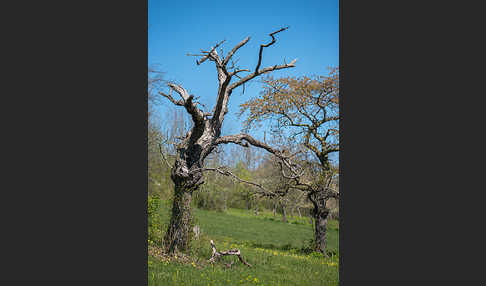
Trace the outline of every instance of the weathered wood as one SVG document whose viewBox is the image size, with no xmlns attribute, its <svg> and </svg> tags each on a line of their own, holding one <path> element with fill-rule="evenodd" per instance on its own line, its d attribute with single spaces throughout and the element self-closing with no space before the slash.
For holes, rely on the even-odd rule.
<svg viewBox="0 0 486 286">
<path fill-rule="evenodd" d="M 190 207 L 193 192 L 197 190 L 204 181 L 203 172 L 208 170 L 235 177 L 230 171 L 217 168 L 204 168 L 204 159 L 217 148 L 218 144 L 233 143 L 248 146 L 248 143 L 260 148 L 263 148 L 281 158 L 284 158 L 281 152 L 263 143 L 256 140 L 247 134 L 233 135 L 221 137 L 221 130 L 225 114 L 227 114 L 229 98 L 234 89 L 248 81 L 265 73 L 271 72 L 276 70 L 295 67 L 295 59 L 290 64 L 276 65 L 260 69 L 262 49 L 269 46 L 275 42 L 274 34 L 287 29 L 284 28 L 270 34 L 272 42 L 260 48 L 259 60 L 255 71 L 245 77 L 239 77 L 236 73 L 250 70 L 231 66 L 227 66 L 235 52 L 249 41 L 249 36 L 236 45 L 225 58 L 218 55 L 217 49 L 224 41 L 218 43 L 208 51 L 203 51 L 198 55 L 203 57 L 195 62 L 199 65 L 208 60 L 215 63 L 219 85 L 215 107 L 211 113 L 204 112 L 198 107 L 199 103 L 195 101 L 195 97 L 180 85 L 173 83 L 168 83 L 169 93 L 158 92 L 175 105 L 184 107 L 187 113 L 191 115 L 194 125 L 177 146 L 177 155 L 171 170 L 171 177 L 175 186 L 175 195 L 171 220 L 164 240 L 169 252 L 172 253 L 177 250 L 183 251 L 188 250 L 191 235 L 191 228 L 189 224 L 191 220 Z M 270 193 L 265 191 L 261 185 L 253 183 L 256 187 L 260 187 L 262 194 Z M 172 90 L 181 97 L 177 100 L 172 97 Z M 238 77 L 239 81 L 231 83 L 233 76 Z"/>
<path fill-rule="evenodd" d="M 244 264 L 249 267 L 252 267 L 252 265 L 245 261 L 242 257 L 239 249 L 235 249 L 224 251 L 217 251 L 213 240 L 211 240 L 212 254 L 211 259 L 210 257 L 209 262 L 213 263 L 219 260 L 220 257 L 228 255 L 233 255 L 237 256 L 240 261 Z M 225 266 L 230 267 L 234 262 L 230 263 L 232 264 L 225 264 Z"/>
<path fill-rule="evenodd" d="M 175 194 L 173 202 L 171 219 L 164 240 L 165 247 L 169 253 L 174 253 L 180 251 L 184 252 L 189 249 L 190 237 L 190 226 L 193 219 L 192 217 L 190 205 L 192 197 L 192 193 L 187 191 L 181 186 L 175 185 Z"/>
<path fill-rule="evenodd" d="M 195 239 L 198 239 L 200 234 L 200 227 L 197 225 L 196 224 L 193 228 L 194 236 Z"/>
</svg>

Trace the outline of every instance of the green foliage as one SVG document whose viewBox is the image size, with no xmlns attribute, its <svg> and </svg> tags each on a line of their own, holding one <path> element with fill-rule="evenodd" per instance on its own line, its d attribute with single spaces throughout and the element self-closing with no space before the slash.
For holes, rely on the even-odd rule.
<svg viewBox="0 0 486 286">
<path fill-rule="evenodd" d="M 193 194 L 193 203 L 195 207 L 206 210 L 212 210 L 221 212 L 225 211 L 229 208 L 236 208 L 245 209 L 248 207 L 254 207 L 258 204 L 262 208 L 263 204 L 254 200 L 251 195 L 252 194 L 251 189 L 248 185 L 234 181 L 230 178 L 223 176 L 214 176 L 210 175 L 206 177 L 205 182 L 198 191 Z M 244 180 L 250 181 L 254 180 L 251 172 L 247 169 L 245 164 L 241 161 L 236 164 L 232 171 L 235 175 Z"/>
<path fill-rule="evenodd" d="M 247 169 L 245 164 L 241 161 L 239 161 L 236 165 L 234 170 L 235 174 L 236 175 L 240 178 L 244 180 L 251 180 L 252 178 L 252 176 L 249 170 Z"/>
<path fill-rule="evenodd" d="M 225 196 L 229 196 L 226 192 L 230 191 L 226 188 L 219 187 L 212 183 L 205 183 L 198 191 L 193 194 L 193 205 L 201 209 L 209 210 L 213 210 L 221 212 L 225 210 L 224 208 L 226 204 L 225 201 Z"/>
<path fill-rule="evenodd" d="M 156 196 L 148 195 L 148 204 L 147 208 L 148 218 L 148 240 L 149 244 L 161 245 L 162 241 L 162 222 L 160 209 L 161 203 L 160 197 Z"/>
<path fill-rule="evenodd" d="M 324 255 L 323 254 L 319 252 L 314 251 L 309 254 L 310 257 L 319 258 L 324 258 Z"/>
</svg>

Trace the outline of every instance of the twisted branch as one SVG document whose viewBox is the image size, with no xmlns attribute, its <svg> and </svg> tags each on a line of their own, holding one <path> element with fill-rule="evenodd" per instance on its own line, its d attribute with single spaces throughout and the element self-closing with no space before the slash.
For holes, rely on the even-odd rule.
<svg viewBox="0 0 486 286">
<path fill-rule="evenodd" d="M 258 63 L 255 69 L 255 73 L 257 73 L 259 68 L 260 67 L 262 58 L 263 48 L 268 47 L 272 45 L 276 42 L 276 40 L 274 36 L 275 34 L 285 30 L 289 28 L 290 27 L 284 27 L 286 28 L 281 28 L 280 30 L 273 32 L 269 34 L 272 38 L 272 40 L 270 43 L 266 44 L 261 44 L 260 46 Z"/>
<path fill-rule="evenodd" d="M 228 255 L 236 255 L 240 261 L 244 264 L 249 267 L 252 267 L 252 265 L 245 261 L 242 257 L 239 249 L 235 249 L 224 251 L 217 251 L 213 240 L 211 240 L 212 254 L 211 259 L 210 257 L 209 262 L 213 263 L 217 261 L 220 257 Z M 230 267 L 233 263 L 229 264 L 226 264 L 227 267 Z"/>
<path fill-rule="evenodd" d="M 199 65 L 206 61 L 207 59 L 211 57 L 212 53 L 226 40 L 224 40 L 218 43 L 213 47 L 211 49 L 209 52 L 202 51 L 204 55 L 200 60 L 196 60 L 196 64 Z"/>
<path fill-rule="evenodd" d="M 191 173 L 194 173 L 208 171 L 213 171 L 219 173 L 219 174 L 231 177 L 235 179 L 241 183 L 245 183 L 251 185 L 252 185 L 260 189 L 260 191 L 255 191 L 254 193 L 261 196 L 270 197 L 275 197 L 279 195 L 283 195 L 278 192 L 273 192 L 267 189 L 260 184 L 259 184 L 255 182 L 245 180 L 240 178 L 236 175 L 227 169 L 223 167 L 219 167 L 217 168 L 200 168 L 192 170 Z"/>
</svg>

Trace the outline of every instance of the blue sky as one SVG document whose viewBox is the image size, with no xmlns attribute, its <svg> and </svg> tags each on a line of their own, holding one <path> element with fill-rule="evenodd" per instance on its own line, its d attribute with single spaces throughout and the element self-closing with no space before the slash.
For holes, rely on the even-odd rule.
<svg viewBox="0 0 486 286">
<path fill-rule="evenodd" d="M 200 101 L 211 110 L 216 100 L 217 86 L 216 70 L 213 62 L 207 61 L 198 67 L 195 63 L 196 57 L 185 56 L 189 53 L 199 53 L 200 49 L 207 50 L 221 40 L 226 40 L 223 46 L 225 54 L 235 45 L 249 35 L 251 40 L 234 55 L 232 59 L 239 59 L 238 63 L 241 68 L 255 69 L 258 58 L 259 45 L 271 42 L 271 37 L 267 34 L 290 25 L 289 29 L 276 35 L 277 42 L 263 51 L 262 67 L 289 62 L 297 57 L 296 67 L 272 72 L 275 77 L 311 75 L 325 74 L 326 67 L 339 65 L 339 11 L 338 0 L 302 1 L 161 1 L 148 0 L 148 25 L 148 66 L 157 65 L 158 69 L 165 73 L 165 79 L 174 81 L 180 84 L 195 96 L 200 96 Z M 229 110 L 222 128 L 223 135 L 240 133 L 243 119 L 239 120 L 235 114 L 239 109 L 239 104 L 258 95 L 262 85 L 255 80 L 245 86 L 244 95 L 241 87 L 237 88 L 230 97 Z M 164 113 L 171 103 L 164 100 L 159 112 Z M 249 132 L 259 139 L 263 139 L 262 130 Z"/>
</svg>

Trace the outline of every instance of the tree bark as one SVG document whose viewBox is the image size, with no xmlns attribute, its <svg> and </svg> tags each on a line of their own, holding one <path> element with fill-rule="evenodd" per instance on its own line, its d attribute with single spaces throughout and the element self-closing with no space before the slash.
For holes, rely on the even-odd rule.
<svg viewBox="0 0 486 286">
<path fill-rule="evenodd" d="M 175 185 L 175 193 L 172 210 L 172 214 L 166 235 L 164 239 L 165 246 L 169 253 L 173 253 L 179 251 L 184 252 L 189 250 L 192 232 L 191 231 L 192 227 L 191 227 L 193 220 L 191 212 L 192 190 L 189 190 L 182 185 Z"/>
<path fill-rule="evenodd" d="M 217 251 L 213 240 L 211 240 L 212 254 L 211 259 L 210 257 L 209 262 L 213 263 L 217 261 L 220 257 L 228 255 L 236 255 L 242 263 L 249 267 L 253 266 L 247 262 L 242 258 L 241 253 L 239 249 L 233 249 L 226 251 Z M 230 264 L 224 264 L 229 268 L 233 264 L 235 263 L 233 262 Z"/>
<path fill-rule="evenodd" d="M 282 206 L 283 214 L 283 222 L 286 223 L 287 223 L 287 219 L 285 206 Z"/>
<path fill-rule="evenodd" d="M 191 117 L 194 124 L 190 131 L 182 138 L 182 142 L 177 145 L 177 156 L 171 171 L 171 178 L 175 186 L 175 193 L 172 210 L 172 216 L 164 240 L 166 246 L 169 253 L 180 251 L 185 252 L 190 248 L 192 219 L 190 206 L 193 192 L 204 182 L 203 175 L 203 169 L 210 170 L 210 168 L 204 168 L 204 159 L 220 144 L 234 143 L 247 147 L 251 145 L 264 149 L 276 155 L 280 155 L 280 152 L 246 134 L 230 135 L 221 137 L 221 130 L 224 118 L 228 111 L 228 105 L 229 99 L 234 89 L 259 76 L 277 70 L 295 67 L 296 58 L 288 64 L 275 65 L 260 69 L 263 48 L 268 47 L 276 42 L 274 35 L 289 28 L 285 27 L 268 35 L 272 37 L 272 42 L 260 46 L 258 62 L 255 71 L 244 77 L 236 76 L 237 73 L 245 71 L 251 72 L 247 69 L 234 69 L 233 65 L 226 67 L 235 52 L 249 41 L 249 36 L 234 47 L 224 59 L 218 55 L 217 49 L 224 41 L 217 44 L 208 51 L 202 51 L 202 58 L 196 61 L 197 65 L 209 60 L 214 62 L 216 66 L 219 85 L 217 94 L 216 105 L 211 113 L 204 112 L 199 107 L 198 98 L 191 94 L 181 86 L 171 82 L 167 84 L 170 89 L 168 94 L 161 91 L 157 92 L 175 105 L 184 107 L 187 112 Z M 173 90 L 181 97 L 177 101 L 172 95 Z M 239 77 L 239 81 L 231 82 L 233 76 Z M 225 208 L 227 202 L 225 197 Z"/>
<path fill-rule="evenodd" d="M 319 207 L 319 208 L 314 210 L 315 228 L 315 251 L 320 252 L 326 256 L 327 256 L 326 249 L 326 245 L 327 223 L 327 219 L 329 212 L 330 211 L 326 208 Z"/>
<path fill-rule="evenodd" d="M 177 146 L 177 156 L 171 171 L 171 178 L 174 183 L 174 195 L 171 218 L 164 240 L 164 244 L 168 253 L 183 252 L 187 252 L 190 248 L 190 243 L 193 235 L 192 228 L 193 219 L 191 212 L 192 193 L 197 190 L 204 181 L 203 174 L 200 170 L 203 166 L 205 157 L 212 151 L 212 131 L 208 123 L 204 122 L 197 122 L 193 128 Z M 190 105 L 191 96 L 186 100 L 186 105 Z"/>
</svg>

